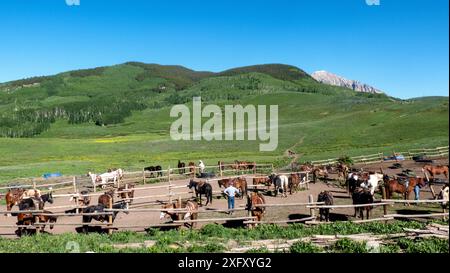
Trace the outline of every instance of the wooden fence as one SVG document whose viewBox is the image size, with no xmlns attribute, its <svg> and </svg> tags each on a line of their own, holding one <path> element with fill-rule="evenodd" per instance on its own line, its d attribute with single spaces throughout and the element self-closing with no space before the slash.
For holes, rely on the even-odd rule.
<svg viewBox="0 0 450 273">
<path fill-rule="evenodd" d="M 405 159 L 410 160 L 415 156 L 423 155 L 429 158 L 441 157 L 449 154 L 449 146 L 445 146 L 441 147 L 431 148 L 411 149 L 406 151 L 393 151 L 391 156 L 397 156 L 402 155 Z M 379 153 L 350 157 L 354 163 L 361 163 L 365 164 L 380 163 L 385 162 L 390 160 L 383 154 L 385 153 Z M 314 165 L 329 165 L 338 163 L 339 158 L 333 158 L 329 159 L 320 160 L 312 161 L 310 162 Z"/>
</svg>

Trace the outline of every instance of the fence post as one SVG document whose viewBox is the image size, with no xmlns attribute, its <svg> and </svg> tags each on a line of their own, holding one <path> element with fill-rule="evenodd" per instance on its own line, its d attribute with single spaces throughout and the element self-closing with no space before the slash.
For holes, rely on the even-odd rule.
<svg viewBox="0 0 450 273">
<path fill-rule="evenodd" d="M 33 189 L 36 190 L 36 181 L 33 179 L 35 178 L 32 179 Z"/>
<path fill-rule="evenodd" d="M 314 200 L 313 196 L 311 193 L 308 197 L 308 203 L 310 203 L 310 206 L 313 206 Z M 314 208 L 310 208 L 310 216 L 315 218 L 316 217 L 315 213 L 315 209 Z"/>
<path fill-rule="evenodd" d="M 112 216 L 113 215 L 109 214 L 108 219 L 108 225 L 109 227 L 112 226 L 113 223 Z M 113 207 L 112 202 L 112 198 L 109 198 L 109 209 L 112 209 Z M 111 235 L 112 233 L 112 228 L 108 228 L 108 234 Z M 111 213 L 111 211 L 109 212 Z"/>
<path fill-rule="evenodd" d="M 127 201 L 126 202 L 126 209 L 129 209 L 129 200 L 130 202 L 129 197 L 128 188 L 128 184 L 129 183 L 125 184 L 125 196 Z"/>
<path fill-rule="evenodd" d="M 170 175 L 171 171 L 170 164 L 168 167 L 168 172 L 167 177 L 168 175 L 169 191 L 169 203 L 172 203 L 172 189 Z"/>
<path fill-rule="evenodd" d="M 79 192 L 77 190 L 76 182 L 76 178 L 74 175 L 73 179 L 73 183 L 74 193 L 75 193 Z"/>
<path fill-rule="evenodd" d="M 386 200 L 387 196 L 386 191 L 386 187 L 384 186 L 382 186 L 382 199 Z M 383 215 L 386 216 L 387 214 L 387 205 L 383 205 Z M 385 222 L 387 225 L 387 220 Z"/>
<path fill-rule="evenodd" d="M 39 217 L 38 215 L 34 215 L 34 221 L 35 223 L 39 223 Z M 40 226 L 38 225 L 39 226 L 35 226 L 36 235 L 37 234 L 41 233 L 40 232 Z"/>
<path fill-rule="evenodd" d="M 142 170 L 143 184 L 146 184 L 145 169 L 144 167 Z"/>
</svg>

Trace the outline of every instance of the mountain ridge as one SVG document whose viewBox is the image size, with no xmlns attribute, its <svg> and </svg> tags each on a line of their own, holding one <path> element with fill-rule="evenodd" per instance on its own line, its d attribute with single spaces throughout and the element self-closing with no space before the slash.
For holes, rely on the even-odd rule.
<svg viewBox="0 0 450 273">
<path fill-rule="evenodd" d="M 386 93 L 378 89 L 369 85 L 356 80 L 351 80 L 335 74 L 324 70 L 320 70 L 313 73 L 311 75 L 312 78 L 321 83 L 330 85 L 343 87 L 351 89 L 354 91 L 358 92 L 378 94 Z"/>
</svg>

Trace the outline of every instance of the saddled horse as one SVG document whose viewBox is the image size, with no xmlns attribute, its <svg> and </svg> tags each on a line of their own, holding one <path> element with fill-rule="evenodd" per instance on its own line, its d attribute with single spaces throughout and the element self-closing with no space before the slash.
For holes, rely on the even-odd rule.
<svg viewBox="0 0 450 273">
<path fill-rule="evenodd" d="M 200 204 L 201 207 L 202 205 L 202 201 L 201 199 L 203 193 L 206 197 L 206 202 L 205 206 L 207 206 L 210 202 L 212 205 L 212 188 L 210 184 L 206 182 L 197 182 L 191 179 L 187 187 L 190 189 L 194 188 L 196 196 L 199 200 Z"/>
<path fill-rule="evenodd" d="M 261 193 L 255 192 L 251 192 L 247 197 L 247 210 L 251 211 L 251 216 L 256 217 L 256 221 L 260 222 L 262 219 L 265 212 L 265 207 L 263 206 L 258 206 L 260 205 L 264 205 L 266 202 L 263 195 Z M 256 223 L 255 226 L 257 225 Z"/>
<path fill-rule="evenodd" d="M 333 205 L 334 201 L 332 193 L 329 191 L 323 191 L 319 193 L 317 200 L 317 202 L 325 202 L 323 203 L 327 206 Z M 319 216 L 319 221 L 322 221 L 323 218 L 327 223 L 329 220 L 329 214 L 330 208 L 320 208 L 319 210 L 320 218 Z"/>
<path fill-rule="evenodd" d="M 427 164 L 422 169 L 422 171 L 427 175 L 428 173 L 431 177 L 431 179 L 434 179 L 434 176 L 437 175 L 443 174 L 447 179 L 448 177 L 448 166 L 442 165 L 435 166 Z M 428 175 L 427 178 L 428 180 Z"/>
<path fill-rule="evenodd" d="M 387 199 L 391 199 L 394 193 L 399 193 L 403 195 L 405 200 L 408 200 L 411 193 L 416 185 L 421 185 L 419 186 L 424 187 L 426 184 L 425 180 L 421 177 L 409 177 L 404 179 L 403 181 L 398 178 L 391 179 L 388 175 L 384 175 L 383 179 L 385 184 L 386 190 L 386 197 Z"/>
<path fill-rule="evenodd" d="M 189 200 L 185 202 L 180 203 L 180 200 L 177 200 L 177 201 L 167 204 L 162 207 L 164 209 L 169 209 L 166 211 L 161 211 L 160 218 L 161 219 L 162 219 L 167 216 L 171 218 L 172 221 L 183 220 L 196 220 L 198 217 L 198 203 Z M 195 221 L 190 223 L 185 223 L 185 226 L 192 228 L 193 228 L 197 225 Z M 188 212 L 181 212 L 171 211 L 169 210 L 179 209 L 183 209 L 183 208 Z"/>
<path fill-rule="evenodd" d="M 275 196 L 277 196 L 279 191 L 281 189 L 283 193 L 282 197 L 287 197 L 287 192 L 289 181 L 288 177 L 285 175 L 281 175 L 271 174 L 269 177 L 274 185 L 275 185 Z"/>
<path fill-rule="evenodd" d="M 185 163 L 180 161 L 181 160 L 178 160 L 178 164 L 177 166 L 179 170 L 179 174 L 184 174 L 186 170 L 185 169 Z"/>
</svg>

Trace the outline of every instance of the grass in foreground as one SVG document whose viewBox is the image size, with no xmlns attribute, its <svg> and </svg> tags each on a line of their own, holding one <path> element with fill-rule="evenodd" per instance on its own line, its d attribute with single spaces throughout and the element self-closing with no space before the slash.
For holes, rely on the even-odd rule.
<svg viewBox="0 0 450 273">
<path fill-rule="evenodd" d="M 0 239 L 0 252 L 37 252 L 44 253 L 51 252 L 55 253 L 68 252 L 144 252 L 148 253 L 175 252 L 223 252 L 236 246 L 246 246 L 250 241 L 272 239 L 293 239 L 306 237 L 317 234 L 326 235 L 339 234 L 343 235 L 364 233 L 383 234 L 402 233 L 404 228 L 413 228 L 418 229 L 426 227 L 426 223 L 412 222 L 396 222 L 391 224 L 377 223 L 356 224 L 352 223 L 336 223 L 310 227 L 300 224 L 296 224 L 285 227 L 273 225 L 262 225 L 250 230 L 242 228 L 234 229 L 225 228 L 219 225 L 210 224 L 205 226 L 200 230 L 162 231 L 151 229 L 146 233 L 126 232 L 118 232 L 111 235 L 97 234 L 91 234 L 85 235 L 69 233 L 60 235 L 53 235 L 43 234 L 35 236 L 27 236 L 17 239 Z M 448 240 L 433 238 L 422 238 L 414 240 L 403 238 L 381 245 L 378 251 L 392 253 L 404 252 L 411 253 L 449 253 Z M 341 239 L 329 247 L 323 249 L 310 243 L 304 242 L 298 242 L 292 245 L 289 251 L 296 253 L 331 252 L 346 253 L 364 253 L 373 251 L 363 242 L 357 242 L 347 239 Z M 133 243 L 141 243 L 140 246 L 118 248 L 112 245 L 117 244 L 130 244 Z M 248 252 L 270 252 L 266 247 L 252 249 Z"/>
</svg>

